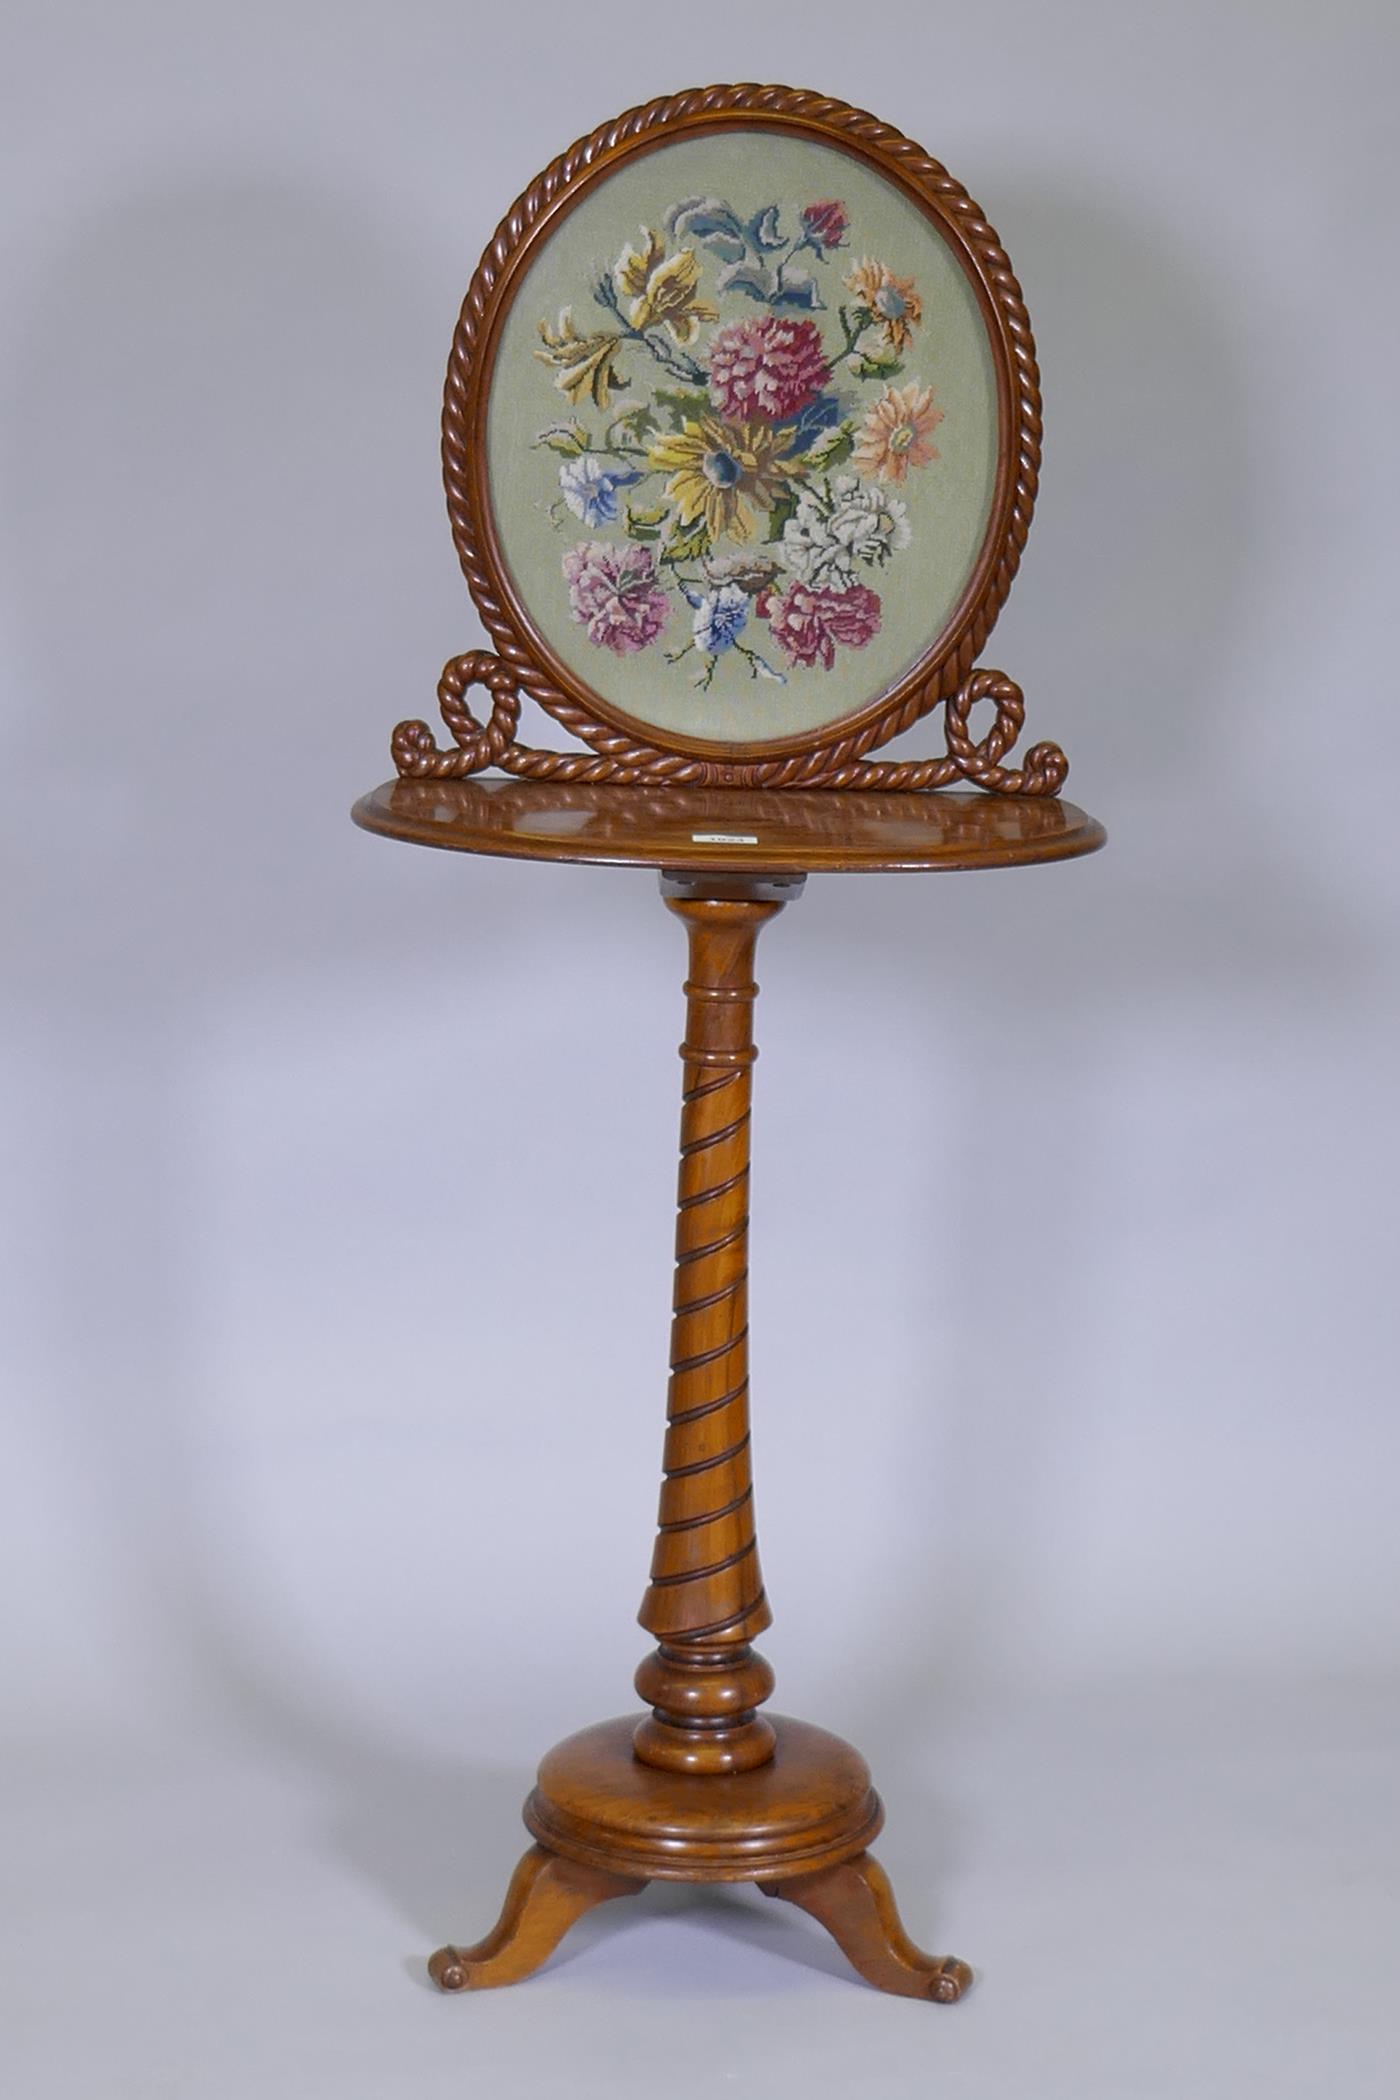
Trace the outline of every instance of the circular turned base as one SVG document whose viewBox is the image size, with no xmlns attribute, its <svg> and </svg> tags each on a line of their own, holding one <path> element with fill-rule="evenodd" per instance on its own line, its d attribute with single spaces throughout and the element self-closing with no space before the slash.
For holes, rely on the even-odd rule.
<svg viewBox="0 0 1400 2100">
<path fill-rule="evenodd" d="M 848 1743 L 818 1727 L 775 1715 L 776 1749 L 771 1761 L 747 1771 L 702 1776 L 656 1769 L 634 1754 L 635 1715 L 598 1724 L 563 1741 L 545 1757 L 523 1815 L 527 1827 L 540 1843 L 570 1860 L 640 1879 L 781 1882 L 855 1858 L 874 1840 L 884 1820 L 864 1759 Z"/>
</svg>

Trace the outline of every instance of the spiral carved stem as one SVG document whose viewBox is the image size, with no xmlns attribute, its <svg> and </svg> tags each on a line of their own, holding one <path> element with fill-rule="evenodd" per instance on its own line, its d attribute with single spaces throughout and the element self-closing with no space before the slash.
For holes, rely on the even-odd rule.
<svg viewBox="0 0 1400 2100">
<path fill-rule="evenodd" d="M 634 1748 L 644 1763 L 690 1772 L 740 1771 L 764 1763 L 773 1753 L 774 1731 L 755 1711 L 774 1687 L 771 1668 L 748 1644 L 771 1620 L 758 1561 L 749 1446 L 747 1288 L 751 1072 L 757 1053 L 752 1040 L 753 962 L 758 932 L 801 885 L 749 884 L 726 896 L 700 881 L 671 883 L 666 902 L 687 924 L 689 945 L 675 1285 L 664 1475 L 651 1580 L 638 1618 L 660 1644 L 637 1672 L 637 1689 L 654 1711 L 638 1725 Z"/>
</svg>

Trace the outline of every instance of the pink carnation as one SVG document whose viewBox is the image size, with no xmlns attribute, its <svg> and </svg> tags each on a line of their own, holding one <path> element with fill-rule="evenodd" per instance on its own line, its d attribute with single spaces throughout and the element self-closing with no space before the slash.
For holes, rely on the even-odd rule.
<svg viewBox="0 0 1400 2100">
<path fill-rule="evenodd" d="M 881 609 L 879 596 L 863 584 L 844 590 L 816 590 L 795 582 L 773 606 L 770 617 L 772 635 L 792 662 L 809 666 L 819 660 L 827 670 L 833 668 L 836 643 L 862 648 L 880 628 Z"/>
<path fill-rule="evenodd" d="M 709 358 L 709 387 L 711 398 L 722 417 L 740 422 L 761 418 L 778 421 L 794 415 L 820 391 L 831 373 L 817 326 L 810 320 L 767 315 L 757 319 L 734 322 L 718 330 L 711 343 Z"/>
<path fill-rule="evenodd" d="M 658 582 L 652 549 L 637 545 L 616 546 L 598 541 L 578 543 L 563 556 L 563 569 L 568 585 L 573 620 L 586 624 L 590 640 L 621 655 L 640 652 L 659 634 L 668 616 L 668 599 Z"/>
</svg>

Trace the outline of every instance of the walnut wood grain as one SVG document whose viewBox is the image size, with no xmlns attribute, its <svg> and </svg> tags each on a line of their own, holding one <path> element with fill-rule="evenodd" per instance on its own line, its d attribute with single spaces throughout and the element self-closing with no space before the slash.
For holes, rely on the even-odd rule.
<svg viewBox="0 0 1400 2100">
<path fill-rule="evenodd" d="M 541 1844 L 586 1864 L 641 1878 L 702 1883 L 791 1879 L 839 1863 L 868 1849 L 883 1826 L 883 1809 L 865 1760 L 848 1742 L 814 1725 L 782 1715 L 772 1716 L 776 1745 L 772 1758 L 747 1770 L 708 1775 L 665 1769 L 642 1762 L 633 1748 L 634 1717 L 624 1716 L 586 1728 L 557 1745 L 541 1761 L 536 1786 L 525 1806 L 526 1827 Z"/>
<path fill-rule="evenodd" d="M 695 1773 L 740 1772 L 772 1756 L 774 1730 L 754 1709 L 773 1689 L 772 1673 L 748 1644 L 771 1620 L 758 1559 L 750 1452 L 747 1308 L 751 1077 L 757 1053 L 752 1036 L 754 950 L 761 927 L 783 907 L 776 898 L 717 898 L 690 890 L 665 900 L 688 928 L 687 1027 L 681 1049 L 683 1084 L 670 1380 L 657 1539 L 639 1622 L 658 1638 L 658 1651 L 637 1671 L 637 1689 L 654 1710 L 635 1731 L 636 1754 L 648 1764 Z"/>
<path fill-rule="evenodd" d="M 443 1947 L 429 1959 L 429 1973 L 439 1987 L 448 1992 L 489 1988 L 517 1982 L 532 1974 L 550 1955 L 573 1923 L 599 1903 L 639 1892 L 646 1882 L 587 1866 L 535 1844 L 524 1854 L 510 1883 L 501 1916 L 492 1931 L 470 1948 Z"/>
<path fill-rule="evenodd" d="M 1103 827 L 1073 804 L 1057 799 L 994 798 L 966 791 L 847 793 L 825 790 L 786 791 L 779 796 L 762 790 L 613 786 L 486 778 L 466 780 L 403 780 L 387 783 L 357 802 L 353 820 L 368 831 L 418 845 L 526 860 L 625 865 L 751 877 L 839 872 L 936 872 L 1008 867 L 1070 859 L 1094 852 L 1106 842 Z"/>
<path fill-rule="evenodd" d="M 759 1711 L 773 1689 L 773 1672 L 750 1644 L 771 1618 L 758 1563 L 748 1426 L 747 1275 L 754 958 L 758 932 L 802 887 L 800 873 L 755 873 L 731 850 L 727 868 L 662 874 L 667 905 L 688 928 L 689 958 L 668 1421 L 652 1575 L 639 1617 L 659 1643 L 635 1680 L 651 1714 L 623 1716 L 570 1736 L 545 1756 L 523 1815 L 535 1844 L 520 1862 L 496 1927 L 475 1946 L 440 1948 L 429 1968 L 443 1990 L 477 1989 L 517 1981 L 539 1967 L 575 1920 L 598 1903 L 639 1890 L 651 1878 L 702 1883 L 750 1880 L 805 1909 L 827 1927 L 861 1975 L 883 1992 L 949 2002 L 972 1980 L 965 1963 L 923 1954 L 904 1933 L 887 1879 L 868 1851 L 884 1820 L 865 1760 L 847 1742 L 807 1723 Z M 667 851 L 671 838 L 663 811 L 636 831 L 620 826 L 636 858 Z M 557 822 L 575 811 L 559 802 L 541 834 L 561 857 L 579 857 L 579 838 Z M 825 842 L 850 851 L 853 838 L 834 809 Z M 976 804 L 1014 827 L 1016 805 Z M 465 791 L 493 806 L 493 789 L 474 782 Z M 985 844 L 985 818 L 968 817 Z"/>
<path fill-rule="evenodd" d="M 467 651 L 447 661 L 437 684 L 439 711 L 453 741 L 440 749 L 428 724 L 415 718 L 396 725 L 390 752 L 403 779 L 461 779 L 491 766 L 535 782 L 638 785 L 741 784 L 798 793 L 807 788 L 863 792 L 937 790 L 960 780 L 997 794 L 1030 797 L 1057 796 L 1068 775 L 1068 759 L 1057 744 L 1043 740 L 1029 748 L 1019 768 L 1002 763 L 1021 735 L 1025 714 L 1023 690 L 1003 672 L 988 666 L 975 669 L 945 698 L 943 755 L 915 760 L 872 761 L 853 756 L 850 741 L 824 746 L 809 759 L 747 764 L 668 757 L 634 746 L 609 737 L 611 755 L 590 757 L 542 750 L 516 740 L 522 698 L 508 664 L 486 651 Z M 995 715 L 979 736 L 970 727 L 971 711 L 982 701 L 991 701 Z M 474 713 L 467 696 L 478 686 L 489 692 L 493 704 L 484 722 Z"/>
<path fill-rule="evenodd" d="M 972 1983 L 972 1970 L 957 1958 L 930 1956 L 917 1947 L 903 1929 L 887 1874 L 871 1854 L 866 1853 L 834 1867 L 796 1880 L 762 1884 L 765 1894 L 787 1900 L 806 1911 L 825 1926 L 853 1966 L 867 1981 L 884 1992 L 948 2003 L 960 1999 Z"/>
</svg>

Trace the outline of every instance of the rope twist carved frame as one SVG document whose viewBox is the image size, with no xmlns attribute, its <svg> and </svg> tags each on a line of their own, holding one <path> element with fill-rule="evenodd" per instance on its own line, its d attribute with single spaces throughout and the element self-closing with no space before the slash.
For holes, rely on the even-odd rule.
<svg viewBox="0 0 1400 2100">
<path fill-rule="evenodd" d="M 496 651 L 471 651 L 449 660 L 438 684 L 439 707 L 453 744 L 442 750 L 427 722 L 400 722 L 390 745 L 401 777 L 454 778 L 493 766 L 522 777 L 565 781 L 898 790 L 935 789 L 962 778 L 997 794 L 1056 795 L 1069 772 L 1064 752 L 1048 741 L 1031 747 L 1019 768 L 1002 764 L 1023 728 L 1024 702 L 1016 683 L 996 670 L 973 668 L 1019 567 L 1038 485 L 1042 427 L 1038 374 L 1029 317 L 1006 254 L 975 202 L 946 170 L 894 127 L 837 100 L 800 90 L 743 84 L 691 90 L 634 108 L 574 144 L 531 184 L 500 223 L 469 286 L 453 337 L 441 425 L 444 481 L 453 538 L 468 587 Z M 666 750 L 607 723 L 552 681 L 505 602 L 478 521 L 472 466 L 472 373 L 496 288 L 513 257 L 554 203 L 600 162 L 689 121 L 784 117 L 871 149 L 881 161 L 901 167 L 938 204 L 975 260 L 997 318 L 1009 367 L 1012 402 L 1011 466 L 998 555 L 951 649 L 902 695 L 869 719 L 795 754 L 741 757 Z M 904 731 L 943 701 L 946 754 L 935 760 L 867 762 L 866 753 Z M 543 751 L 515 740 L 522 696 L 529 696 L 589 748 L 592 754 Z M 970 711 L 981 700 L 993 701 L 996 719 L 979 741 L 969 730 Z M 484 724 L 472 713 L 465 695 L 476 684 L 490 691 L 494 703 Z"/>
</svg>

